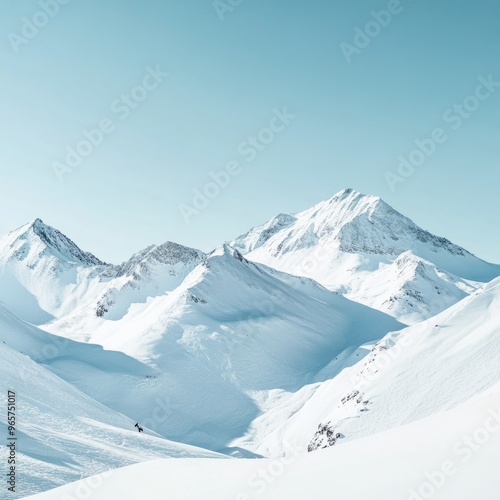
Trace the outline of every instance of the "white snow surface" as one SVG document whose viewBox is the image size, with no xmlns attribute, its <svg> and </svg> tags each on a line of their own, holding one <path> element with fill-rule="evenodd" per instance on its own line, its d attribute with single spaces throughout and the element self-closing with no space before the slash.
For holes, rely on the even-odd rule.
<svg viewBox="0 0 500 500">
<path fill-rule="evenodd" d="M 49 489 L 100 472 L 156 458 L 175 457 L 218 457 L 215 453 L 165 439 L 147 429 L 140 435 L 134 427 L 135 422 L 124 415 L 114 411 L 79 391 L 73 385 L 54 374 L 52 368 L 60 363 L 66 363 L 81 377 L 91 376 L 96 383 L 103 376 L 117 375 L 114 381 L 117 385 L 125 382 L 121 372 L 135 373 L 137 379 L 146 377 L 147 370 L 137 361 L 129 358 L 123 354 L 103 351 L 102 347 L 57 338 L 21 321 L 0 306 L 0 384 L 2 388 L 0 404 L 5 410 L 7 391 L 14 391 L 16 395 L 17 479 L 17 488 L 15 493 L 8 492 L 8 498 L 23 498 L 29 494 Z M 7 411 L 2 411 L 0 417 L 0 433 L 7 439 Z M 7 491 L 5 480 L 2 494 Z"/>
<path fill-rule="evenodd" d="M 121 499 L 176 500 L 300 500 L 312 498 L 316 500 L 418 500 L 429 498 L 440 500 L 459 500 L 496 499 L 498 491 L 498 465 L 500 457 L 500 386 L 497 386 L 456 408 L 407 425 L 309 454 L 290 453 L 288 457 L 280 459 L 241 460 L 185 459 L 151 461 L 116 470 L 110 473 L 67 485 L 49 492 L 34 496 L 29 500 L 58 500 L 62 498 L 82 498 L 78 495 L 90 495 L 93 500 Z"/>
</svg>

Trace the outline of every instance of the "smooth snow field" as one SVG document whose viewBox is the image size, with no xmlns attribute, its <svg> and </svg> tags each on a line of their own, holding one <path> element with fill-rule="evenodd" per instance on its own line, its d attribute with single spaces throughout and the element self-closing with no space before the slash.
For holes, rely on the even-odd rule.
<svg viewBox="0 0 500 500">
<path fill-rule="evenodd" d="M 139 498 L 185 500 L 248 500 L 252 499 L 273 500 L 298 500 L 312 498 L 319 500 L 395 500 L 435 498 L 441 500 L 498 499 L 498 466 L 500 458 L 500 385 L 454 409 L 411 424 L 310 454 L 302 454 L 271 460 L 162 459 L 143 463 L 116 470 L 99 477 L 90 478 L 29 498 L 35 500 L 53 500 L 78 498 L 135 500 Z"/>
</svg>

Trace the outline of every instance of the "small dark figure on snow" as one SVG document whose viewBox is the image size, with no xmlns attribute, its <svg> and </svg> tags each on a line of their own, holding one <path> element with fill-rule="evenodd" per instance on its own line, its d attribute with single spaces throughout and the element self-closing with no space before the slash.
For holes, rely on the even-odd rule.
<svg viewBox="0 0 500 500">
<path fill-rule="evenodd" d="M 137 423 L 135 425 L 136 428 L 137 426 L 139 433 L 142 432 L 143 432 L 143 428 Z"/>
</svg>

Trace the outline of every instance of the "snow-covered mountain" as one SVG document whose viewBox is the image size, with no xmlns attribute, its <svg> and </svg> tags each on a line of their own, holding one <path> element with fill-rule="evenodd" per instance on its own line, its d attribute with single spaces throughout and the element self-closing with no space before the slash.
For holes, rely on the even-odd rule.
<svg viewBox="0 0 500 500">
<path fill-rule="evenodd" d="M 386 332 L 403 327 L 391 317 L 331 292 L 309 279 L 295 277 L 250 262 L 229 246 L 223 245 L 212 252 L 190 272 L 178 287 L 162 295 L 148 297 L 146 301 L 132 304 L 123 317 L 111 319 L 96 316 L 90 307 L 86 318 L 79 316 L 74 323 L 68 318 L 45 327 L 57 329 L 59 334 L 81 338 L 81 328 L 92 332 L 88 340 L 109 349 L 122 352 L 152 368 L 157 375 L 130 401 L 127 397 L 120 398 L 112 387 L 106 396 L 83 378 L 74 381 L 78 388 L 124 414 L 134 414 L 137 420 L 151 423 L 156 431 L 169 438 L 219 451 L 229 452 L 229 443 L 243 434 L 253 420 L 262 413 L 275 391 L 292 392 L 317 377 L 319 372 L 338 354 L 348 348 L 356 348 L 367 341 L 381 338 Z M 151 422 L 151 415 L 159 395 L 168 402 L 169 414 L 163 421 Z M 282 442 L 275 452 L 282 453 Z"/>
<path fill-rule="evenodd" d="M 281 214 L 229 244 L 221 245 L 209 254 L 171 242 L 150 246 L 119 265 L 106 264 L 39 219 L 0 238 L 0 382 L 23 395 L 22 459 L 29 467 L 24 494 L 40 491 L 97 472 L 160 457 L 205 457 L 156 463 L 152 470 L 177 477 L 166 490 L 174 498 L 286 498 L 293 491 L 316 491 L 321 499 L 327 483 L 319 472 L 334 469 L 346 479 L 339 482 L 340 499 L 366 498 L 366 488 L 351 489 L 359 470 L 371 479 L 373 463 L 382 459 L 397 469 L 400 447 L 426 443 L 418 456 L 407 454 L 417 468 L 426 464 L 472 422 L 468 412 L 478 412 L 500 392 L 499 346 L 500 267 L 483 261 L 445 239 L 431 235 L 375 197 L 349 190 L 296 215 Z M 278 488 L 259 488 L 245 479 L 274 466 L 284 455 L 293 460 L 289 476 Z M 127 498 L 135 484 L 119 479 L 95 494 Z M 419 472 L 401 473 L 392 491 L 404 492 L 404 480 L 414 485 Z M 218 460 L 219 453 L 236 457 L 265 457 L 269 460 Z M 223 486 L 208 486 L 210 474 L 228 478 Z M 448 429 L 446 418 L 458 418 L 461 424 Z M 139 435 L 132 425 L 139 421 L 146 433 Z M 183 479 L 188 476 L 200 482 L 199 488 Z M 436 444 L 437 428 L 447 438 Z M 304 471 L 304 488 L 294 479 Z M 380 489 L 372 498 L 387 498 Z M 191 475 L 191 466 L 199 469 L 199 476 Z M 71 494 L 72 486 L 56 494 Z M 306 452 L 327 446 L 332 449 Z M 123 494 L 120 482 L 128 486 Z"/>
<path fill-rule="evenodd" d="M 344 295 L 352 300 L 368 304 L 372 307 L 385 312 L 408 324 L 413 324 L 432 316 L 451 306 L 477 289 L 479 282 L 472 282 L 443 271 L 431 262 L 414 255 L 410 250 L 397 256 L 393 262 L 378 269 L 361 275 L 351 280 L 349 290 L 344 289 Z"/>
<path fill-rule="evenodd" d="M 0 238 L 0 300 L 17 316 L 38 325 L 68 317 L 87 316 L 90 309 L 93 316 L 115 319 L 122 317 L 132 303 L 145 301 L 148 297 L 163 294 L 174 289 L 195 266 L 204 259 L 204 254 L 200 251 L 170 242 L 159 245 L 153 245 L 134 255 L 126 262 L 116 266 L 104 263 L 90 253 L 82 251 L 68 237 L 37 219 Z"/>
<path fill-rule="evenodd" d="M 389 316 L 347 299 L 306 278 L 298 278 L 246 260 L 238 251 L 225 244 L 208 254 L 172 243 L 149 247 L 119 266 L 105 264 L 95 258 L 83 261 L 74 257 L 85 253 L 74 249 L 63 254 L 53 249 L 63 246 L 58 242 L 48 244 L 38 233 L 60 235 L 57 231 L 37 221 L 8 235 L 5 249 L 17 248 L 28 234 L 30 261 L 15 259 L 6 251 L 3 266 L 32 297 L 34 312 L 30 312 L 31 303 L 26 301 L 21 308 L 27 320 L 43 311 L 52 316 L 40 327 L 63 338 L 97 344 L 137 361 L 137 367 L 96 371 L 81 370 L 73 362 L 55 361 L 50 364 L 51 370 L 97 401 L 152 428 L 165 437 L 219 451 L 249 453 L 249 449 L 230 446 L 271 403 L 275 395 L 294 391 L 318 377 L 318 372 L 343 350 L 357 348 L 365 342 L 379 339 L 389 331 L 404 326 Z M 169 417 L 154 421 L 152 415 L 159 404 Z M 281 442 L 272 453 L 280 454 L 284 448 Z"/>
<path fill-rule="evenodd" d="M 126 262 L 116 267 L 113 271 L 111 280 L 100 294 L 95 311 L 97 316 L 109 319 L 118 319 L 124 316 L 131 304 L 145 301 L 147 297 L 153 297 L 164 294 L 175 289 L 183 280 L 205 257 L 203 252 L 171 242 L 167 242 L 161 245 L 153 245 L 134 255 Z"/>
<path fill-rule="evenodd" d="M 280 214 L 265 224 L 251 230 L 230 243 L 249 259 L 295 275 L 309 277 L 351 299 L 389 313 L 403 322 L 414 323 L 440 312 L 476 289 L 482 284 L 500 275 L 500 266 L 485 262 L 444 238 L 436 236 L 420 228 L 416 224 L 393 209 L 378 197 L 365 195 L 347 188 L 331 198 L 295 215 Z"/>
</svg>

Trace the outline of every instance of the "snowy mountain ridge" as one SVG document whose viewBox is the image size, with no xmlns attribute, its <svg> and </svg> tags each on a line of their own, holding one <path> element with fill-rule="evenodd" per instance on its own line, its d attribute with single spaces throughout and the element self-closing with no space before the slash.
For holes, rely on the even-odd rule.
<svg viewBox="0 0 500 500">
<path fill-rule="evenodd" d="M 443 310 L 484 283 L 500 275 L 500 266 L 483 261 L 447 239 L 429 233 L 395 210 L 377 196 L 365 195 L 350 189 L 345 189 L 331 198 L 297 214 L 287 216 L 281 215 L 235 239 L 230 244 L 244 253 L 249 259 L 292 274 L 309 277 L 353 300 L 387 312 L 403 322 L 415 323 Z"/>
<path fill-rule="evenodd" d="M 203 252 L 171 242 L 166 242 L 160 245 L 152 245 L 141 251 L 135 254 L 127 261 L 115 267 L 115 277 L 120 277 L 126 275 L 131 275 L 140 276 L 142 273 L 149 277 L 152 275 L 154 266 L 164 264 L 173 266 L 180 263 L 197 262 L 201 262 L 205 256 Z"/>
<path fill-rule="evenodd" d="M 448 240 L 425 231 L 376 196 L 368 196 L 346 188 L 331 198 L 295 215 L 280 214 L 229 243 L 229 245 L 251 260 L 294 275 L 307 277 L 350 299 L 383 311 L 406 323 L 415 323 L 438 313 L 500 274 L 500 266 L 484 262 Z M 82 251 L 66 236 L 38 219 L 0 238 L 0 273 L 18 292 L 13 295 L 0 289 L 0 298 L 16 314 L 38 324 L 76 315 L 78 309 L 92 307 L 97 317 L 120 318 L 133 303 L 174 290 L 195 267 L 207 258 L 203 252 L 171 242 L 151 246 L 134 254 L 128 261 L 118 265 L 106 264 L 88 252 Z M 21 302 L 34 302 L 38 304 L 39 310 L 28 317 L 24 317 Z"/>
<path fill-rule="evenodd" d="M 280 238 L 280 243 L 272 248 L 276 250 L 275 256 L 289 252 L 308 244 L 307 234 L 313 234 L 320 240 L 326 237 L 335 242 L 340 250 L 347 253 L 361 253 L 396 256 L 407 250 L 405 243 L 410 240 L 431 245 L 432 249 L 444 249 L 453 255 L 472 255 L 464 249 L 444 238 L 436 236 L 420 228 L 412 221 L 395 210 L 377 196 L 364 195 L 349 188 L 338 193 L 331 198 L 295 215 L 287 214 L 280 214 L 261 226 L 255 228 L 231 242 L 232 246 L 243 249 L 248 253 L 260 247 L 280 232 L 286 232 L 289 238 Z M 257 238 L 258 243 L 250 243 Z M 302 222 L 292 228 L 298 221 Z"/>
</svg>

